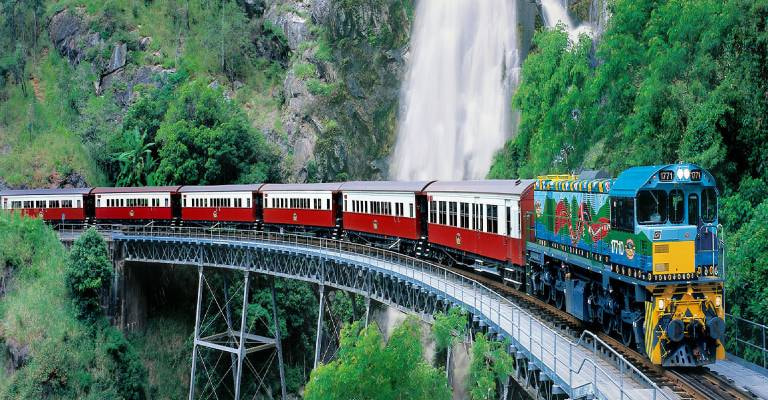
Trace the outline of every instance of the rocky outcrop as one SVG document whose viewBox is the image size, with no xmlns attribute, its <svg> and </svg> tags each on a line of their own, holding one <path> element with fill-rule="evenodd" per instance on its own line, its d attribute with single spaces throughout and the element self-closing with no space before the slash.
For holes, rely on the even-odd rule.
<svg viewBox="0 0 768 400">
<path fill-rule="evenodd" d="M 18 342 L 12 338 L 7 338 L 6 343 L 6 347 L 8 354 L 9 369 L 13 370 L 17 370 L 24 366 L 28 362 L 30 355 L 30 350 L 29 345 L 23 345 Z"/>
<path fill-rule="evenodd" d="M 93 32 L 88 32 L 85 25 L 82 17 L 71 11 L 65 9 L 52 16 L 48 29 L 50 38 L 56 49 L 73 64 L 78 64 L 86 55 L 89 49 L 96 47 L 100 47 L 103 43 L 98 34 Z"/>
<path fill-rule="evenodd" d="M 310 7 L 307 3 L 300 1 L 273 2 L 267 9 L 264 15 L 264 20 L 276 27 L 284 34 L 287 44 L 292 51 L 297 51 L 300 44 L 310 38 L 309 19 Z"/>
</svg>

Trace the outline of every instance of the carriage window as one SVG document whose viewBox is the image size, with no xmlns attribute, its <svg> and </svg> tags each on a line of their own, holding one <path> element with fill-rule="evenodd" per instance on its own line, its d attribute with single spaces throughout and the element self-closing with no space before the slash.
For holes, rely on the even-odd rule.
<svg viewBox="0 0 768 400">
<path fill-rule="evenodd" d="M 22 208 L 22 202 L 20 201 L 12 201 L 11 203 L 11 207 L 15 209 Z"/>
<path fill-rule="evenodd" d="M 642 190 L 638 192 L 637 201 L 637 219 L 640 224 L 664 224 L 667 220 L 667 192 L 660 190 Z"/>
<path fill-rule="evenodd" d="M 684 203 L 685 199 L 684 195 L 682 191 L 678 189 L 675 189 L 670 191 L 668 198 L 668 207 L 669 219 L 671 223 L 676 224 L 682 223 L 685 217 L 684 212 Z"/>
<path fill-rule="evenodd" d="M 439 224 L 444 225 L 446 225 L 447 220 L 446 215 L 447 202 L 445 201 L 439 201 L 439 215 L 438 213 L 439 219 Z"/>
<path fill-rule="evenodd" d="M 511 209 L 510 207 L 506 207 L 505 212 L 506 210 L 506 233 L 508 236 L 512 236 L 511 219 Z"/>
<path fill-rule="evenodd" d="M 430 219 L 429 217 L 430 223 L 437 223 L 437 216 L 436 218 L 437 212 L 437 202 L 435 201 L 431 201 L 430 204 Z"/>
<path fill-rule="evenodd" d="M 453 226 L 457 226 L 457 203 L 455 202 L 449 202 L 449 225 Z"/>
<path fill-rule="evenodd" d="M 24 208 L 34 208 L 34 202 L 32 201 L 24 201 Z"/>
<path fill-rule="evenodd" d="M 498 206 L 494 205 L 487 205 L 487 214 L 486 227 L 486 231 L 492 233 L 497 233 L 498 229 Z"/>
<path fill-rule="evenodd" d="M 36 208 L 46 208 L 46 202 L 44 201 L 36 201 Z"/>
<path fill-rule="evenodd" d="M 688 197 L 688 225 L 699 225 L 699 199 L 697 194 L 690 194 Z"/>
<path fill-rule="evenodd" d="M 327 210 L 331 210 L 331 201 L 330 199 L 326 199 L 326 208 Z"/>
<path fill-rule="evenodd" d="M 367 201 L 362 202 L 364 203 L 364 211 L 365 213 L 369 213 L 369 202 Z"/>
<path fill-rule="evenodd" d="M 60 202 L 57 200 L 50 200 L 48 206 L 50 208 L 60 208 Z"/>
<path fill-rule="evenodd" d="M 464 202 L 460 202 L 462 203 L 459 203 L 459 213 L 460 227 L 465 229 L 469 228 L 469 204 Z"/>
<path fill-rule="evenodd" d="M 630 198 L 611 198 L 611 228 L 630 232 L 634 231 L 634 199 Z"/>
<path fill-rule="evenodd" d="M 409 203 L 409 214 L 412 219 L 414 216 L 414 205 L 413 203 Z"/>
<path fill-rule="evenodd" d="M 717 202 L 716 193 L 713 188 L 707 188 L 702 191 L 701 196 L 701 216 L 702 220 L 706 223 L 713 223 L 717 216 Z"/>
<path fill-rule="evenodd" d="M 246 208 L 250 208 L 251 206 L 251 198 L 249 197 L 247 198 L 246 199 Z"/>
<path fill-rule="evenodd" d="M 74 207 L 71 205 L 73 204 L 72 200 L 62 200 L 61 203 L 61 207 L 64 208 L 70 208 Z"/>
<path fill-rule="evenodd" d="M 482 204 L 478 204 L 477 224 L 477 228 L 478 232 L 483 230 L 484 208 Z"/>
<path fill-rule="evenodd" d="M 81 201 L 82 200 L 77 200 L 77 208 L 82 208 Z"/>
</svg>

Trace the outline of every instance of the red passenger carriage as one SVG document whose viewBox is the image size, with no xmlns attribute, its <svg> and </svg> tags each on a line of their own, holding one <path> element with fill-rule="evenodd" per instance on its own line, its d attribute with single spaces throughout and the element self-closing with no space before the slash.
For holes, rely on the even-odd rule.
<svg viewBox="0 0 768 400">
<path fill-rule="evenodd" d="M 85 221 L 88 196 L 91 191 L 91 188 L 68 188 L 64 189 L 44 189 L 22 190 L 12 190 L 0 192 L 0 205 L 3 209 L 15 211 L 22 215 L 32 217 L 38 217 L 47 221 L 74 222 L 80 222 Z"/>
<path fill-rule="evenodd" d="M 423 194 L 423 189 L 431 182 L 427 181 L 408 182 L 390 181 L 380 181 L 364 182 L 345 182 L 341 187 L 344 205 L 343 221 L 345 230 L 355 232 L 363 236 L 383 238 L 405 239 L 416 241 L 424 238 L 425 228 L 420 222 L 422 213 L 426 208 L 426 200 Z"/>
<path fill-rule="evenodd" d="M 340 183 L 314 183 L 312 184 L 265 184 L 260 190 L 262 197 L 264 223 L 276 226 L 306 226 L 311 228 L 340 229 Z"/>
<path fill-rule="evenodd" d="M 181 215 L 183 221 L 199 221 L 229 223 L 256 223 L 258 219 L 257 207 L 258 191 L 264 184 L 247 184 L 243 185 L 188 186 L 184 186 L 179 189 L 181 197 Z"/>
<path fill-rule="evenodd" d="M 125 220 L 160 221 L 169 221 L 179 217 L 178 212 L 178 193 L 180 186 L 160 186 L 158 187 L 137 187 L 133 188 L 127 187 L 110 188 L 104 187 L 94 188 L 91 193 L 95 199 L 95 216 L 98 220 L 107 221 Z"/>
<path fill-rule="evenodd" d="M 533 188 L 534 180 L 484 180 L 482 181 L 435 182 L 428 186 L 426 190 L 429 202 L 429 212 L 428 235 L 430 244 L 435 245 L 458 263 L 472 265 L 476 268 L 498 273 L 500 267 L 510 272 L 525 265 L 526 235 L 529 219 L 533 214 Z M 508 277 L 518 282 L 516 278 Z"/>
</svg>

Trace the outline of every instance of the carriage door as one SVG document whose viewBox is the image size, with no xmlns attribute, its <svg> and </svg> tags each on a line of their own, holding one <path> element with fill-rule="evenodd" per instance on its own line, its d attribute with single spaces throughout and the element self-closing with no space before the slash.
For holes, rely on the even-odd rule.
<svg viewBox="0 0 768 400">
<path fill-rule="evenodd" d="M 517 217 L 512 215 L 513 211 L 513 203 L 511 199 L 505 199 L 505 206 L 504 210 L 505 218 L 505 237 L 504 241 L 506 249 L 506 260 L 513 260 L 514 249 L 513 248 L 515 243 L 513 231 L 513 227 L 512 220 Z"/>
</svg>

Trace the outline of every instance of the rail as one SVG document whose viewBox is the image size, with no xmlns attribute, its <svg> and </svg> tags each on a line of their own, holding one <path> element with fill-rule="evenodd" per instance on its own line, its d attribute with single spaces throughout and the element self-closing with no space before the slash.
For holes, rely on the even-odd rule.
<svg viewBox="0 0 768 400">
<path fill-rule="evenodd" d="M 518 350 L 527 355 L 529 360 L 571 389 L 571 398 L 577 398 L 591 394 L 599 398 L 606 398 L 611 389 L 615 390 L 622 399 L 672 399 L 644 374 L 632 366 L 617 353 L 606 343 L 591 333 L 585 334 L 590 337 L 595 354 L 598 346 L 609 349 L 622 359 L 619 376 L 608 372 L 593 359 L 574 360 L 574 348 L 583 349 L 582 340 L 575 342 L 547 326 L 521 307 L 475 280 L 453 272 L 437 264 L 383 249 L 344 241 L 293 234 L 221 228 L 216 229 L 192 227 L 95 225 L 101 234 L 109 237 L 126 236 L 168 238 L 194 238 L 215 241 L 242 241 L 287 244 L 300 247 L 320 249 L 327 254 L 342 257 L 351 255 L 366 257 L 367 264 L 380 268 L 386 263 L 405 266 L 403 276 L 430 285 L 448 298 L 472 308 L 473 314 L 484 316 L 489 325 L 511 340 Z M 624 386 L 625 378 L 631 378 L 630 373 L 634 373 L 650 392 L 627 391 Z M 86 227 L 82 225 L 59 224 L 55 226 L 61 237 L 68 234 L 73 238 Z M 574 388 L 574 376 L 580 375 L 585 368 L 591 371 L 592 381 Z M 502 305 L 511 310 L 510 316 L 502 313 Z M 579 361 L 578 367 L 573 366 Z M 527 343 L 527 349 L 522 348 Z"/>
</svg>

